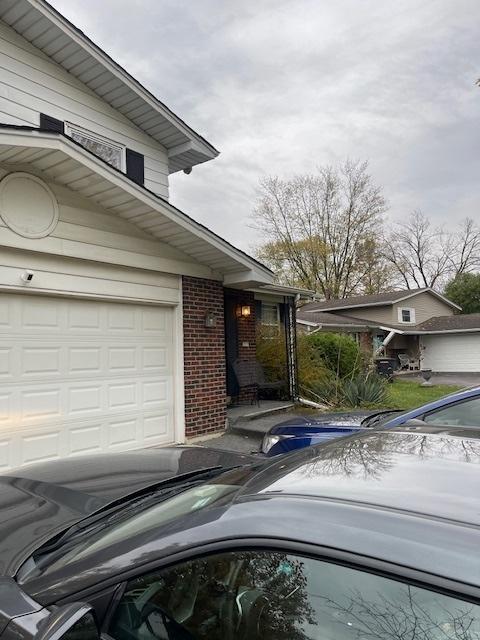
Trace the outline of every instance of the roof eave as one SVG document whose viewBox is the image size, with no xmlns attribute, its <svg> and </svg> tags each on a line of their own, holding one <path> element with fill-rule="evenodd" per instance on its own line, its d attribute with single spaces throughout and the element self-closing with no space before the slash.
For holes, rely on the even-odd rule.
<svg viewBox="0 0 480 640">
<path fill-rule="evenodd" d="M 310 313 L 319 312 L 332 312 L 357 308 L 384 306 L 390 306 L 424 293 L 430 293 L 440 299 L 451 307 L 461 311 L 463 309 L 441 294 L 430 288 L 424 288 L 420 290 L 412 291 L 403 297 L 392 300 L 386 300 L 378 302 L 372 302 L 352 305 L 346 304 L 346 305 L 330 307 L 324 307 L 313 309 L 307 309 L 304 311 Z"/>
<path fill-rule="evenodd" d="M 197 222 L 162 198 L 142 186 L 135 183 L 122 173 L 68 137 L 59 133 L 42 131 L 33 128 L 1 126 L 0 131 L 0 147 L 39 150 L 48 150 L 65 154 L 67 160 L 73 160 L 99 176 L 111 185 L 112 199 L 119 198 L 114 190 L 120 190 L 135 201 L 135 205 L 127 206 L 125 211 L 130 212 L 142 205 L 146 205 L 146 215 L 158 213 L 169 223 L 176 225 L 197 238 L 207 246 L 215 249 L 220 261 L 225 256 L 225 269 L 220 268 L 216 264 L 210 268 L 223 275 L 224 282 L 234 282 L 248 286 L 269 284 L 273 283 L 274 275 L 272 271 L 201 224 Z M 21 166 L 30 165 L 37 171 L 43 172 L 46 179 L 56 181 L 83 196 L 89 197 L 101 207 L 116 213 L 126 204 L 110 206 L 107 200 L 96 200 L 94 196 L 85 195 L 81 189 L 89 190 L 90 186 L 80 186 L 81 180 L 75 179 L 76 190 L 71 188 L 66 180 L 65 176 L 56 179 L 55 172 L 60 170 L 56 163 L 53 168 L 39 169 L 35 166 L 33 159 L 21 162 Z M 18 170 L 14 161 L 10 160 L 11 170 Z M 161 236 L 156 237 L 175 246 L 171 241 L 163 240 Z M 192 255 L 192 258 L 202 264 L 201 260 Z M 38 162 L 44 163 L 44 156 Z"/>
<path fill-rule="evenodd" d="M 171 172 L 178 171 L 215 158 L 219 153 L 215 147 L 188 125 L 149 91 L 79 29 L 45 0 L 16 0 L 13 6 L 21 16 L 21 20 L 13 20 L 11 24 L 3 17 L 1 18 L 21 35 L 28 40 L 28 24 L 24 30 L 19 26 L 25 23 L 25 13 L 20 5 L 25 3 L 40 16 L 49 21 L 53 28 L 57 28 L 73 43 L 91 56 L 92 64 L 98 63 L 132 93 L 132 98 L 136 97 L 173 127 L 183 138 L 183 143 L 192 145 L 191 153 L 175 155 L 174 151 L 170 156 Z M 149 125 L 150 132 L 145 129 L 145 133 L 158 141 L 168 149 L 175 149 L 166 142 L 162 142 L 162 135 L 154 133 Z M 108 99 L 98 92 L 99 97 L 108 103 Z M 142 130 L 141 125 L 132 118 L 132 122 Z M 10 13 L 13 7 L 9 7 L 5 13 Z M 61 61 L 51 58 L 58 64 L 62 65 Z M 111 105 L 116 108 L 122 113 L 121 108 Z M 75 75 L 70 68 L 66 70 Z"/>
</svg>

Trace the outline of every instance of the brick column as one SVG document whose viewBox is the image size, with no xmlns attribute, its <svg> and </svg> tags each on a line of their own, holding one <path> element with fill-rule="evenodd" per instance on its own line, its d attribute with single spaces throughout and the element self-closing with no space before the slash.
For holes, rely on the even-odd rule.
<svg viewBox="0 0 480 640">
<path fill-rule="evenodd" d="M 183 289 L 184 372 L 185 382 L 185 416 L 186 436 L 189 437 L 212 433 L 225 428 L 226 410 L 226 379 L 224 317 L 224 296 L 222 283 L 216 281 L 183 276 Z M 205 327 L 206 313 L 212 313 L 217 323 L 214 327 Z"/>
<path fill-rule="evenodd" d="M 373 356 L 373 338 L 370 332 L 361 332 L 359 335 L 359 346 L 362 351 L 370 360 Z"/>
</svg>

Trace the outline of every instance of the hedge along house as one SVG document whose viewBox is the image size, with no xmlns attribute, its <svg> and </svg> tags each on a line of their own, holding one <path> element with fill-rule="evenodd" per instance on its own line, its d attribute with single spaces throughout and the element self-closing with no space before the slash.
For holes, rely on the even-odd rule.
<svg viewBox="0 0 480 640">
<path fill-rule="evenodd" d="M 55 457 L 181 442 L 189 437 L 217 431 L 225 427 L 226 351 L 254 358 L 255 300 L 266 294 L 274 305 L 285 305 L 289 328 L 294 327 L 294 292 L 272 288 L 274 273 L 171 205 L 168 200 L 168 175 L 216 158 L 217 151 L 55 10 L 42 0 L 0 0 L 0 373 L 0 469 Z M 233 295 L 252 310 L 249 316 L 238 317 L 236 335 L 225 334 L 225 299 L 228 306 Z M 292 394 L 295 385 L 293 364 L 290 372 Z"/>
</svg>

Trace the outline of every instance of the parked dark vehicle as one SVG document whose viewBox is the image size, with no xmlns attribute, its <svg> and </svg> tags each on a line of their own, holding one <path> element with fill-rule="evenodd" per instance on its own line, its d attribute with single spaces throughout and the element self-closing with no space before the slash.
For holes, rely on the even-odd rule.
<svg viewBox="0 0 480 640">
<path fill-rule="evenodd" d="M 117 640 L 282 640 L 397 638 L 396 628 L 407 638 L 471 640 L 480 634 L 480 516 L 479 507 L 480 429 L 452 429 L 424 425 L 366 432 L 272 460 L 246 464 L 246 457 L 195 448 L 155 450 L 63 460 L 27 467 L 10 476 L 0 476 L 0 568 L 0 636 L 6 640 L 96 640 L 101 636 Z"/>
<path fill-rule="evenodd" d="M 411 410 L 380 410 L 323 413 L 301 417 L 293 417 L 274 426 L 266 433 L 260 450 L 269 457 L 299 449 L 357 432 L 361 430 L 377 427 L 388 428 L 398 426 L 415 419 L 429 424 L 440 425 L 449 425 L 480 426 L 480 386 L 458 391 Z"/>
</svg>

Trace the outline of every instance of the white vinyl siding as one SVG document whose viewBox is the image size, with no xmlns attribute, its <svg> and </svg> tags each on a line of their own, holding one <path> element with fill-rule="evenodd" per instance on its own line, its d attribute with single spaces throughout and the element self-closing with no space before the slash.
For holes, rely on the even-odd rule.
<svg viewBox="0 0 480 640">
<path fill-rule="evenodd" d="M 80 454 L 127 450 L 144 446 L 172 443 L 175 439 L 174 431 L 174 313 L 172 308 L 75 299 L 0 293 L 0 379 L 0 470 L 33 462 Z"/>
<path fill-rule="evenodd" d="M 431 335 L 421 337 L 422 353 L 422 368 L 427 368 L 439 372 L 480 372 L 480 331 L 478 333 Z"/>
<path fill-rule="evenodd" d="M 143 154 L 145 158 L 145 187 L 163 197 L 168 198 L 168 157 L 164 147 L 142 131 L 46 55 L 32 45 L 4 23 L 0 21 L 0 122 L 18 125 L 39 126 L 39 114 L 43 113 L 64 121 L 72 122 L 84 128 Z"/>
<path fill-rule="evenodd" d="M 192 257 L 173 247 L 156 239 L 129 222 L 114 214 L 105 211 L 67 189 L 49 181 L 48 183 L 59 203 L 59 221 L 50 236 L 34 241 L 20 236 L 8 229 L 0 215 L 0 245 L 21 249 L 132 267 L 144 270 L 161 271 L 167 273 L 189 275 L 208 278 L 213 276 L 211 270 L 195 262 Z M 0 179 L 8 173 L 7 169 L 0 167 Z"/>
</svg>

